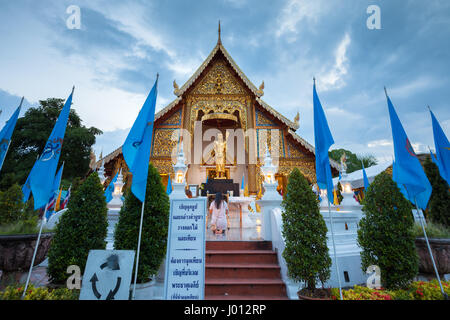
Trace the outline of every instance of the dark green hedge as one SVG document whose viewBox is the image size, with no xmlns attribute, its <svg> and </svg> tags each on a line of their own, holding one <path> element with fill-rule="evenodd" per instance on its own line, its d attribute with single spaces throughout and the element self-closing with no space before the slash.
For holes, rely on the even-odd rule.
<svg viewBox="0 0 450 320">
<path fill-rule="evenodd" d="M 384 172 L 376 176 L 366 192 L 362 210 L 365 216 L 360 220 L 358 234 L 358 243 L 363 250 L 361 255 L 363 273 L 371 265 L 378 265 L 381 270 L 381 280 L 382 286 L 388 289 L 400 289 L 408 286 L 418 272 L 418 258 L 415 247 L 413 229 L 414 222 L 412 214 L 412 207 L 410 203 L 402 194 L 390 175 Z"/>
<path fill-rule="evenodd" d="M 167 243 L 170 204 L 168 195 L 166 193 L 162 184 L 160 176 L 156 168 L 150 163 L 147 181 L 146 198 L 144 212 L 142 235 L 138 271 L 138 282 L 147 282 L 151 276 L 156 274 L 165 256 Z M 135 250 L 137 253 L 137 247 L 142 204 L 129 189 L 126 193 L 124 205 L 120 211 L 119 220 L 116 226 L 114 247 L 118 250 Z M 133 278 L 134 276 L 134 267 L 133 269 Z"/>
<path fill-rule="evenodd" d="M 283 228 L 283 235 L 286 243 L 284 252 L 282 254 L 287 264 L 289 277 L 297 281 L 305 281 L 308 289 L 314 289 L 318 280 L 324 283 L 329 279 L 330 275 L 331 259 L 328 252 L 327 239 L 327 228 L 323 217 L 320 212 L 318 202 L 315 195 L 306 179 L 296 167 L 292 172 L 289 177 L 286 196 L 282 203 L 284 210 L 282 214 Z"/>
<path fill-rule="evenodd" d="M 94 172 L 82 183 L 72 195 L 68 204 L 68 210 L 61 217 L 56 229 L 55 235 L 53 239 L 48 253 L 49 265 L 47 270 L 51 281 L 55 283 L 60 283 L 65 282 L 69 275 L 66 272 L 68 265 L 78 265 L 83 273 L 90 249 L 105 249 L 106 245 L 105 239 L 107 232 L 107 208 L 102 186 L 96 172 Z"/>
</svg>

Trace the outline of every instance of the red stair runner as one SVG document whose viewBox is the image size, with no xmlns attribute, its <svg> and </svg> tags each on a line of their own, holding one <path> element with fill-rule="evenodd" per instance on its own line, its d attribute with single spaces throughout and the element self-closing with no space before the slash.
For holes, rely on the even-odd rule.
<svg viewBox="0 0 450 320">
<path fill-rule="evenodd" d="M 205 288 L 205 299 L 210 300 L 282 300 L 287 299 L 286 288 L 284 282 L 282 281 L 276 253 L 272 249 L 271 241 L 206 241 Z"/>
</svg>

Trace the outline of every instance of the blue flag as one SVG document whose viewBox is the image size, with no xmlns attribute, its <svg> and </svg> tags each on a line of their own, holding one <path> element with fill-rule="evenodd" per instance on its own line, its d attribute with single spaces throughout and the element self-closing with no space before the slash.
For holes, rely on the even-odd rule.
<svg viewBox="0 0 450 320">
<path fill-rule="evenodd" d="M 57 193 L 58 193 L 59 190 L 62 177 L 62 175 L 64 167 L 64 161 L 60 168 L 58 172 L 55 176 L 53 184 L 53 191 Z"/>
<path fill-rule="evenodd" d="M 362 164 L 363 175 L 364 187 L 364 188 L 366 192 L 370 184 L 365 170 L 363 162 Z"/>
<path fill-rule="evenodd" d="M 23 198 L 23 203 L 27 202 L 29 198 L 31 191 L 30 183 L 29 180 L 29 176 L 28 176 L 26 181 L 22 188 Z"/>
<path fill-rule="evenodd" d="M 448 140 L 439 123 L 435 117 L 432 111 L 430 110 L 432 121 L 433 132 L 435 145 L 436 155 L 436 160 L 435 162 L 439 168 L 440 174 L 447 182 L 450 186 L 450 144 Z"/>
<path fill-rule="evenodd" d="M 114 185 L 114 184 L 117 180 L 119 172 L 116 173 L 116 174 L 108 185 L 105 190 L 104 195 L 106 199 L 106 203 L 109 203 L 112 199 L 113 198 L 112 195 L 114 191 L 115 186 Z"/>
<path fill-rule="evenodd" d="M 72 92 L 66 101 L 64 106 L 49 137 L 42 153 L 35 163 L 30 173 L 29 180 L 34 199 L 34 209 L 36 210 L 46 205 L 52 195 L 53 189 L 53 182 L 58 163 L 60 156 L 72 101 L 73 91 Z"/>
<path fill-rule="evenodd" d="M 440 163 L 435 156 L 435 154 L 434 156 L 431 150 L 430 151 L 430 156 L 433 163 L 438 167 L 439 173 L 443 172 L 443 168 L 442 170 L 441 165 Z"/>
<path fill-rule="evenodd" d="M 244 190 L 245 188 L 245 178 L 243 173 L 241 184 L 241 189 Z"/>
<path fill-rule="evenodd" d="M 53 191 L 51 195 L 49 200 L 48 209 L 46 215 L 46 219 L 48 220 L 54 212 L 54 210 L 59 192 L 60 185 L 64 166 L 64 161 L 54 178 L 53 183 Z"/>
<path fill-rule="evenodd" d="M 317 183 L 320 189 L 327 189 L 327 196 L 330 203 L 333 203 L 333 186 L 332 177 L 329 159 L 328 150 L 334 142 L 332 135 L 328 126 L 327 120 L 318 96 L 316 90 L 315 82 L 314 81 L 313 92 L 314 116 L 314 127 L 315 147 L 316 175 Z"/>
<path fill-rule="evenodd" d="M 389 97 L 386 94 L 391 124 L 394 148 L 395 160 L 393 168 L 393 179 L 399 187 L 403 186 L 407 194 L 405 195 L 407 199 L 420 208 L 425 210 L 432 192 L 432 187 L 412 147 L 400 121 Z"/>
<path fill-rule="evenodd" d="M 136 119 L 128 135 L 122 148 L 124 158 L 132 175 L 133 175 L 131 189 L 132 193 L 142 202 L 144 202 L 146 189 L 150 154 L 154 121 L 157 93 L 157 89 L 158 75 L 155 83 Z"/>
<path fill-rule="evenodd" d="M 17 122 L 23 100 L 23 97 L 21 102 L 20 105 L 12 115 L 3 128 L 0 133 L 0 170 L 1 170 L 5 158 L 10 144 L 12 135 Z"/>
<path fill-rule="evenodd" d="M 169 196 L 172 192 L 172 187 L 170 175 L 169 173 L 168 177 L 168 181 L 166 191 L 166 192 Z"/>
</svg>

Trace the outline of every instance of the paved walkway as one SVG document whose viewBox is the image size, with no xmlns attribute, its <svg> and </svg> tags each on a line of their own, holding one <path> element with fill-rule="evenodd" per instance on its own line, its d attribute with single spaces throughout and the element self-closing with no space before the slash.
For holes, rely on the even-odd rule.
<svg viewBox="0 0 450 320">
<path fill-rule="evenodd" d="M 225 232 L 225 235 L 216 235 L 211 231 L 210 226 L 211 220 L 211 216 L 212 215 L 208 214 L 206 235 L 206 241 L 222 241 L 226 240 L 233 241 L 252 241 L 261 240 L 261 227 L 257 226 L 249 227 L 244 224 L 241 229 L 240 216 L 240 211 L 237 209 L 230 206 L 230 224 L 231 228 Z M 249 217 L 255 225 L 255 223 L 253 213 L 249 213 Z"/>
</svg>

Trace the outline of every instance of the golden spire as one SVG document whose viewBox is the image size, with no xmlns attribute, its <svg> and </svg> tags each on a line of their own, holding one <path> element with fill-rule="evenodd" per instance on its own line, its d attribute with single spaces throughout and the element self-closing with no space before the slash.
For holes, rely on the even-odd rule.
<svg viewBox="0 0 450 320">
<path fill-rule="evenodd" d="M 220 21 L 219 19 L 218 28 L 218 44 L 221 44 L 221 28 Z"/>
<path fill-rule="evenodd" d="M 294 119 L 294 123 L 298 125 L 299 125 L 299 122 L 300 116 L 298 111 Z"/>
</svg>

